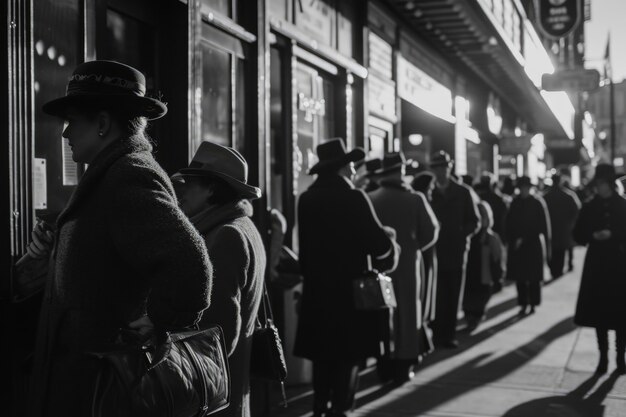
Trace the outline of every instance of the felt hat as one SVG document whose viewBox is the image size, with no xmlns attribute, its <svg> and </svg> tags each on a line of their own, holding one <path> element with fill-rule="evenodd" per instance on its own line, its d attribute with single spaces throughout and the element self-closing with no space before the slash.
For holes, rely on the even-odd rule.
<svg viewBox="0 0 626 417">
<path fill-rule="evenodd" d="M 401 152 L 386 153 L 383 159 L 381 169 L 376 174 L 385 174 L 390 173 L 396 171 L 400 169 L 404 166 L 412 162 L 413 161 L 407 161 L 403 153 Z"/>
<path fill-rule="evenodd" d="M 530 187 L 534 186 L 530 177 L 526 176 L 520 176 L 522 177 L 518 177 L 515 183 L 516 183 L 516 187 L 520 188 L 525 186 Z"/>
<path fill-rule="evenodd" d="M 365 156 L 364 150 L 360 148 L 356 148 L 349 152 L 347 152 L 343 139 L 339 138 L 333 138 L 319 145 L 318 145 L 316 149 L 319 161 L 309 170 L 309 174 L 312 175 L 331 169 L 338 169 L 352 162 L 356 162 L 362 160 Z"/>
<path fill-rule="evenodd" d="M 59 117 L 65 117 L 68 107 L 73 106 L 79 108 L 83 104 L 104 105 L 109 106 L 131 117 L 145 117 L 150 120 L 158 119 L 167 113 L 167 106 L 159 100 L 145 96 L 146 90 L 145 76 L 139 71 L 132 67 L 115 61 L 98 60 L 80 63 L 69 78 L 66 91 L 66 95 L 43 104 L 43 111 L 51 115 Z"/>
<path fill-rule="evenodd" d="M 453 163 L 453 159 L 451 157 L 447 152 L 443 151 L 439 151 L 437 152 L 431 156 L 430 165 L 431 168 L 441 166 L 449 166 Z"/>
<path fill-rule="evenodd" d="M 611 164 L 601 163 L 596 166 L 594 175 L 593 182 L 599 181 L 603 181 L 611 183 L 615 181 L 618 177 L 615 167 Z"/>
<path fill-rule="evenodd" d="M 187 176 L 195 176 L 216 177 L 221 179 L 238 192 L 239 195 L 247 199 L 255 199 L 261 197 L 261 190 L 257 187 L 248 184 L 248 167 L 247 163 L 241 154 L 234 149 L 210 142 L 204 141 L 200 145 L 188 167 L 180 170 L 172 176 L 173 181 L 183 179 Z"/>
</svg>

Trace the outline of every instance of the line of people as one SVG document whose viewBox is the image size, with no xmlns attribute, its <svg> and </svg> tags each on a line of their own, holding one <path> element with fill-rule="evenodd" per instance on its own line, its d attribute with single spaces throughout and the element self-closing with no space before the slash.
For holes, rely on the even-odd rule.
<svg viewBox="0 0 626 417">
<path fill-rule="evenodd" d="M 388 154 L 382 159 L 363 161 L 364 153 L 360 148 L 347 153 L 341 138 L 336 138 L 318 146 L 319 163 L 309 173 L 317 176 L 316 181 L 300 198 L 298 219 L 301 267 L 304 283 L 295 354 L 313 360 L 314 416 L 342 416 L 351 409 L 358 381 L 358 369 L 368 357 L 376 357 L 380 378 L 400 384 L 410 379 L 422 357 L 437 348 L 456 348 L 459 312 L 463 311 L 467 332 L 476 329 L 484 318 L 491 295 L 501 289 L 505 280 L 516 282 L 520 317 L 532 314 L 541 303 L 541 289 L 544 282 L 544 265 L 548 265 L 553 281 L 564 274 L 565 256 L 569 252 L 569 270 L 573 269 L 574 236 L 579 244 L 590 244 L 576 316 L 578 325 L 597 327 L 601 354 L 600 371 L 606 368 L 607 329 L 619 328 L 618 305 L 607 290 L 610 286 L 592 282 L 590 268 L 598 268 L 596 258 L 625 250 L 623 240 L 613 242 L 616 250 L 597 253 L 596 242 L 624 238 L 619 230 L 626 216 L 619 220 L 611 218 L 625 200 L 608 189 L 602 198 L 602 165 L 594 181 L 602 202 L 583 207 L 583 212 L 602 208 L 607 212 L 578 216 L 582 205 L 560 174 L 553 174 L 551 187 L 542 196 L 528 176 L 515 179 L 512 195 L 502 194 L 492 174 L 486 173 L 474 184 L 472 178 L 457 179 L 453 174 L 454 161 L 447 152 L 440 151 L 431 157 L 430 169 L 410 178 L 406 176 L 407 161 L 401 152 Z M 357 311 L 352 307 L 350 281 L 366 269 L 365 259 L 369 254 L 375 259 L 377 268 L 391 276 L 397 297 L 397 308 L 377 314 Z M 624 333 L 618 330 L 618 369 L 623 370 Z M 601 271 L 606 275 L 618 260 L 611 258 Z M 593 232 L 601 223 L 612 229 Z M 360 175 L 355 175 L 355 163 L 363 167 Z M 614 276 L 605 278 L 617 289 Z M 595 296 L 600 294 L 603 305 L 600 309 Z M 610 321 L 595 320 L 609 316 L 615 318 Z"/>
</svg>

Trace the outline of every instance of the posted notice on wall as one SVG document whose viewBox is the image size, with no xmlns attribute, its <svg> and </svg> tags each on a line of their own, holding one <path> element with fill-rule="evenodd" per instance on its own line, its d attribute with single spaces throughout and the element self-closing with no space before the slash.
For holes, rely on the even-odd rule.
<svg viewBox="0 0 626 417">
<path fill-rule="evenodd" d="M 33 201 L 34 209 L 47 209 L 47 186 L 46 163 L 46 158 L 34 158 L 33 167 Z"/>
</svg>

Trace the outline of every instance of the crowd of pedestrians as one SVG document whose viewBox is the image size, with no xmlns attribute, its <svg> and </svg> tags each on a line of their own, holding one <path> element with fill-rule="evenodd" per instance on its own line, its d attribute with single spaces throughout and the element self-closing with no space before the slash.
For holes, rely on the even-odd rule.
<svg viewBox="0 0 626 417">
<path fill-rule="evenodd" d="M 474 331 L 485 317 L 490 297 L 508 280 L 516 283 L 520 316 L 532 315 L 540 304 L 546 262 L 553 280 L 564 274 L 566 261 L 571 271 L 574 243 L 588 246 L 575 318 L 576 324 L 596 328 L 600 358 L 597 373 L 608 370 L 608 330 L 616 331 L 616 370 L 624 374 L 626 266 L 626 205 L 614 166 L 599 164 L 583 205 L 561 174 L 555 174 L 547 191 L 539 192 L 530 177 L 506 178 L 502 184 L 488 172 L 475 181 L 471 176 L 455 177 L 453 158 L 443 150 L 431 156 L 428 168 L 407 177 L 408 162 L 400 151 L 366 161 L 363 149 L 347 150 L 341 137 L 329 140 L 317 146 L 318 161 L 309 172 L 316 179 L 299 197 L 297 214 L 298 254 L 281 247 L 287 226 L 280 212 L 273 210 L 269 256 L 253 220 L 252 200 L 261 197 L 261 189 L 247 183 L 247 162 L 237 150 L 203 141 L 189 165 L 169 178 L 153 158 L 145 130 L 149 121 L 164 116 L 167 110 L 163 102 L 145 97 L 145 78 L 139 71 L 117 62 L 95 61 L 78 66 L 69 82 L 66 95 L 45 105 L 43 110 L 68 122 L 64 132 L 76 161 L 90 165 L 53 229 L 37 224 L 27 251 L 29 259 L 49 266 L 40 322 L 29 405 L 31 415 L 85 416 L 94 410 L 93 394 L 103 362 L 84 353 L 108 349 L 119 341 L 121 331 L 143 340 L 159 332 L 221 325 L 230 366 L 231 405 L 221 415 L 249 416 L 251 349 L 266 275 L 276 284 L 286 259 L 291 275 L 301 274 L 303 282 L 294 353 L 313 362 L 314 416 L 342 417 L 353 408 L 360 370 L 368 358 L 376 358 L 380 377 L 399 385 L 411 379 L 422 358 L 436 349 L 457 349 L 458 318 L 464 315 L 466 330 Z M 395 307 L 378 311 L 355 309 L 354 281 L 370 269 L 389 275 L 395 294 Z M 356 176 L 356 163 L 363 165 L 362 173 Z"/>
</svg>

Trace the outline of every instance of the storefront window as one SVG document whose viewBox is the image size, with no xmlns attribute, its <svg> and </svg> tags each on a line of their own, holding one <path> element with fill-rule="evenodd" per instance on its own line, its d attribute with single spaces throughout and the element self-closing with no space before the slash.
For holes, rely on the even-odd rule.
<svg viewBox="0 0 626 417">
<path fill-rule="evenodd" d="M 81 29 L 81 0 L 67 0 L 63 2 L 52 0 L 41 0 L 33 3 L 34 76 L 35 157 L 46 160 L 46 190 L 40 189 L 45 195 L 35 195 L 33 200 L 41 203 L 34 209 L 45 210 L 54 215 L 59 213 L 65 205 L 73 186 L 77 184 L 79 171 L 76 163 L 72 161 L 67 141 L 62 139 L 63 123 L 59 120 L 45 114 L 40 110 L 43 104 L 55 98 L 65 95 L 67 80 L 78 63 L 82 62 L 83 39 Z"/>
<path fill-rule="evenodd" d="M 155 58 L 156 33 L 153 27 L 130 16 L 108 8 L 107 13 L 107 41 L 104 48 L 100 48 L 99 52 L 99 59 L 112 59 L 122 62 L 140 70 L 146 77 L 146 94 L 149 96 L 154 96 L 159 94 L 155 91 L 155 75 L 156 71 L 155 62 Z"/>
<path fill-rule="evenodd" d="M 232 107 L 231 84 L 231 54 L 213 47 L 206 42 L 202 42 L 203 73 L 202 94 L 202 140 L 217 143 L 226 146 L 231 146 L 231 111 Z"/>
</svg>

